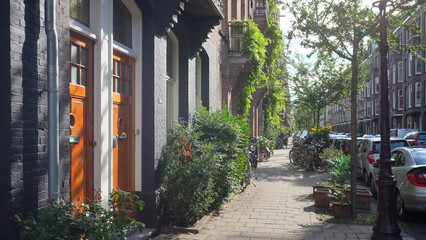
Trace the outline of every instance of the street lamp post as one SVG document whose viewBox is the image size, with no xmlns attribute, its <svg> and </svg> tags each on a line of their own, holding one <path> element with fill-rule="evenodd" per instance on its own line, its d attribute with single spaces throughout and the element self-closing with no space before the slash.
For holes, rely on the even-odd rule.
<svg viewBox="0 0 426 240">
<path fill-rule="evenodd" d="M 380 158 L 378 162 L 380 166 L 379 176 L 377 181 L 377 185 L 379 189 L 378 200 L 378 205 L 375 224 L 373 228 L 373 233 L 370 239 L 403 239 L 400 235 L 400 229 L 397 222 L 396 209 L 396 202 L 395 189 L 396 183 L 391 168 L 390 139 L 389 111 L 388 88 L 387 63 L 388 44 L 387 39 L 387 25 L 386 8 L 389 0 L 381 0 L 374 3 L 373 6 L 377 7 L 378 5 L 380 12 L 380 41 L 379 45 L 380 57 L 380 92 L 381 96 L 380 100 L 381 138 L 381 147 Z"/>
</svg>

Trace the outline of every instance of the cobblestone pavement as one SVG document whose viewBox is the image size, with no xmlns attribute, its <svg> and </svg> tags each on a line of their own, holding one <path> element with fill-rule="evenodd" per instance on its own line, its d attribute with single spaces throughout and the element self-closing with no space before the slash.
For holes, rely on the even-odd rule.
<svg viewBox="0 0 426 240">
<path fill-rule="evenodd" d="M 217 216 L 213 216 L 210 222 L 197 234 L 164 235 L 160 235 L 154 239 L 274 239 L 310 239 L 340 239 L 370 239 L 372 232 L 372 226 L 367 226 L 343 224 L 333 224 L 317 220 L 315 210 L 311 186 L 325 176 L 319 173 L 299 171 L 291 167 L 288 158 L 289 149 L 275 150 L 275 154 L 267 161 L 259 164 L 257 175 L 258 178 L 254 180 L 254 184 L 249 185 L 244 192 L 235 196 L 233 200 L 226 204 Z M 403 239 L 413 239 L 405 235 Z"/>
</svg>

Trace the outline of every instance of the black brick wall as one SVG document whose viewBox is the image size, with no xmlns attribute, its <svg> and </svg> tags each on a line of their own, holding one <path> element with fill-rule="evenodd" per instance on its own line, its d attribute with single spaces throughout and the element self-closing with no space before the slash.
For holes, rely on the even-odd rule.
<svg viewBox="0 0 426 240">
<path fill-rule="evenodd" d="M 44 0 L 11 0 L 1 2 L 0 8 L 1 22 L 0 28 L 4 34 L 0 37 L 1 53 L 0 57 L 2 78 L 0 88 L 1 110 L 0 118 L 1 130 L 0 151 L 1 183 L 0 188 L 2 213 L 0 223 L 5 223 L 8 229 L 13 229 L 13 231 L 0 231 L 0 239 L 10 239 L 16 237 L 16 227 L 12 224 L 14 213 L 25 217 L 30 211 L 35 213 L 46 206 L 48 194 L 47 176 L 48 170 L 48 143 L 47 70 L 46 35 L 44 27 Z M 59 53 L 59 70 L 58 77 L 60 82 L 59 87 L 60 111 L 60 173 L 61 193 L 69 200 L 70 145 L 69 147 L 69 85 L 68 81 L 69 37 L 69 0 L 57 0 L 57 26 Z"/>
</svg>

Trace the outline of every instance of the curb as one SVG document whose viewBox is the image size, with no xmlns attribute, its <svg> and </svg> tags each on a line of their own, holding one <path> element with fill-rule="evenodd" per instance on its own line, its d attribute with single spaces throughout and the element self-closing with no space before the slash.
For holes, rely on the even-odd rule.
<svg viewBox="0 0 426 240">
<path fill-rule="evenodd" d="M 170 234 L 173 233 L 189 233 L 198 234 L 211 219 L 213 215 L 213 213 L 209 213 L 200 219 L 195 225 L 190 227 L 170 226 L 163 225 L 162 228 L 162 233 Z"/>
</svg>

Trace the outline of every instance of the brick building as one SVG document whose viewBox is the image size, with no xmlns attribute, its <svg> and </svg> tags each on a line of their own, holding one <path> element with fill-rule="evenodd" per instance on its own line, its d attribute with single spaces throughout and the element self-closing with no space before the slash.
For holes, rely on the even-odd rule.
<svg viewBox="0 0 426 240">
<path fill-rule="evenodd" d="M 231 20 L 255 19 L 263 33 L 268 28 L 268 1 L 238 0 L 56 0 L 56 27 L 58 46 L 58 82 L 59 113 L 56 117 L 59 122 L 59 175 L 59 195 L 67 201 L 78 203 L 91 199 L 96 191 L 100 191 L 106 207 L 110 191 L 116 186 L 139 195 L 146 203 L 140 219 L 150 227 L 158 227 L 160 223 L 159 194 L 156 180 L 159 159 L 166 140 L 166 133 L 179 118 L 190 121 L 199 106 L 203 105 L 212 110 L 221 109 L 223 102 L 231 112 L 236 113 L 239 92 L 251 69 L 247 56 L 234 48 Z M 1 138 L 0 143 L 0 200 L 2 212 L 0 223 L 4 229 L 14 229 L 0 233 L 0 239 L 16 239 L 16 227 L 12 220 L 15 214 L 26 215 L 29 211 L 36 212 L 46 206 L 48 198 L 48 148 L 48 114 L 47 37 L 45 29 L 45 0 L 19 1 L 0 1 L 1 27 L 3 33 L 0 39 L 2 45 L 0 95 L 3 103 L 0 107 Z M 262 134 L 262 107 L 266 89 L 259 89 L 253 96 L 250 120 L 253 136 Z"/>
<path fill-rule="evenodd" d="M 424 131 L 426 130 L 426 71 L 425 63 L 415 56 L 425 56 L 423 51 L 420 50 L 411 54 L 402 48 L 398 47 L 389 52 L 388 63 L 389 96 L 390 128 L 403 128 L 418 129 Z M 369 72 L 365 81 L 364 86 L 358 98 L 358 132 L 365 134 L 380 134 L 380 57 L 378 51 L 378 45 L 374 43 L 370 45 L 366 54 L 366 59 L 369 63 Z M 423 34 L 426 32 L 426 20 L 425 13 L 421 12 L 417 13 L 406 19 L 404 25 L 395 29 L 394 33 L 400 43 L 413 46 L 416 45 L 424 45 L 425 40 L 418 34 L 413 32 L 412 25 L 422 28 Z M 333 131 L 337 131 L 337 126 L 343 124 L 349 125 L 351 119 L 347 119 L 340 123 L 332 120 L 338 116 L 343 114 L 342 110 L 334 111 L 329 111 L 336 106 L 329 106 L 327 123 L 333 125 Z"/>
</svg>

